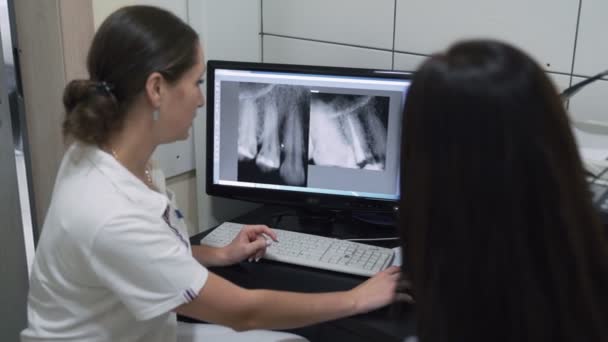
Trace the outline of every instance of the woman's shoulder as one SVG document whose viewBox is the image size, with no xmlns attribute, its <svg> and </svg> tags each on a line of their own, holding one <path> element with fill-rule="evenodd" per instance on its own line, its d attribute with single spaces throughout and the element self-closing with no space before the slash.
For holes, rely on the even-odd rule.
<svg viewBox="0 0 608 342">
<path fill-rule="evenodd" d="M 89 216 L 102 216 L 116 208 L 124 207 L 125 200 L 113 183 L 99 170 L 92 164 L 83 160 L 78 163 L 78 166 L 66 167 L 59 173 L 53 195 L 52 202 L 57 205 L 62 213 L 73 213 L 71 214 L 85 213 Z"/>
<path fill-rule="evenodd" d="M 71 146 L 66 154 L 57 178 L 49 213 L 49 220 L 60 219 L 60 224 L 66 232 L 78 235 L 83 239 L 89 239 L 100 229 L 106 226 L 115 226 L 121 222 L 129 224 L 144 221 L 150 222 L 160 220 L 167 205 L 167 200 L 165 196 L 150 190 L 106 153 L 94 147 L 81 145 Z"/>
<path fill-rule="evenodd" d="M 58 174 L 48 214 L 47 222 L 57 218 L 64 230 L 68 232 L 73 229 L 80 231 L 94 229 L 113 215 L 129 206 L 129 201 L 118 190 L 112 182 L 91 159 L 97 153 L 92 147 L 73 145 L 67 151 Z"/>
</svg>

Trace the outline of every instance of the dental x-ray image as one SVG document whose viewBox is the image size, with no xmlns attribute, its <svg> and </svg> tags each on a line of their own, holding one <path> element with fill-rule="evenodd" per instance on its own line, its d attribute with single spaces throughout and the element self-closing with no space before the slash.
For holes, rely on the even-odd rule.
<svg viewBox="0 0 608 342">
<path fill-rule="evenodd" d="M 312 93 L 310 109 L 310 134 L 308 151 L 309 165 L 344 167 L 348 168 L 374 170 L 384 170 L 386 161 L 387 129 L 390 97 L 321 93 Z"/>
<path fill-rule="evenodd" d="M 239 181 L 282 185 L 305 186 L 307 182 L 308 135 L 310 104 L 310 93 L 308 87 L 244 82 L 239 84 L 238 156 L 238 173 L 237 177 Z"/>
</svg>

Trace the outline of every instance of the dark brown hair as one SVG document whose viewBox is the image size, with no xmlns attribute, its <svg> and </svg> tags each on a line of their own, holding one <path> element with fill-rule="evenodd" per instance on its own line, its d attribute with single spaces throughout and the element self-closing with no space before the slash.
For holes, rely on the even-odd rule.
<svg viewBox="0 0 608 342">
<path fill-rule="evenodd" d="M 88 54 L 87 63 L 89 80 L 73 80 L 65 87 L 63 99 L 66 115 L 63 125 L 64 136 L 71 136 L 80 141 L 101 146 L 107 141 L 109 134 L 121 128 L 127 111 L 133 101 L 144 89 L 146 80 L 151 73 L 159 71 L 168 82 L 175 82 L 187 71 L 196 64 L 198 40 L 196 32 L 179 18 L 165 10 L 149 6 L 128 6 L 115 11 L 103 22 L 96 33 Z"/>
<path fill-rule="evenodd" d="M 592 204 L 582 165 L 566 112 L 555 88 L 539 65 L 517 48 L 495 41 L 466 41 L 452 46 L 446 53 L 430 57 L 417 72 L 407 95 L 404 122 L 401 195 L 402 231 L 409 262 L 407 271 L 413 280 L 420 341 L 608 341 L 608 258 L 606 237 Z"/>
</svg>

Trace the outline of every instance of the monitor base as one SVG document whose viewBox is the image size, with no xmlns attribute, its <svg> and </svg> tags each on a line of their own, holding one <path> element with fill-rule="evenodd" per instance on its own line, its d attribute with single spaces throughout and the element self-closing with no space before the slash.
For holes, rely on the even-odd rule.
<svg viewBox="0 0 608 342">
<path fill-rule="evenodd" d="M 320 210 L 308 208 L 279 208 L 269 215 L 269 219 L 265 220 L 269 226 L 284 229 L 341 239 L 368 239 L 398 237 L 397 222 L 395 215 L 389 212 L 385 213 L 357 212 L 350 211 Z"/>
</svg>

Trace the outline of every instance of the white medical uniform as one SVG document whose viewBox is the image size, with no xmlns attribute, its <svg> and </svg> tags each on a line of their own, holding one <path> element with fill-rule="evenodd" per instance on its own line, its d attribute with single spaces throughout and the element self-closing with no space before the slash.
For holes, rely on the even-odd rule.
<svg viewBox="0 0 608 342">
<path fill-rule="evenodd" d="M 62 161 L 55 185 L 53 196 L 38 245 L 34 264 L 30 279 L 30 291 L 28 299 L 28 326 L 21 334 L 22 341 L 132 341 L 160 342 L 175 341 L 178 336 L 180 342 L 201 341 L 249 342 L 254 341 L 307 341 L 301 337 L 287 333 L 261 330 L 242 332 L 218 325 L 180 323 L 179 330 L 173 309 L 194 299 L 207 280 L 208 270 L 192 257 L 186 226 L 174 202 L 172 193 L 165 188 L 164 177 L 160 169 L 154 169 L 152 175 L 159 192 L 151 190 L 110 155 L 96 147 L 75 143 L 67 151 Z"/>
<path fill-rule="evenodd" d="M 178 211 L 171 204 L 167 196 L 150 189 L 111 156 L 96 147 L 75 143 L 67 151 L 62 161 L 55 185 L 51 202 L 39 242 L 31 275 L 28 302 L 28 326 L 22 333 L 22 341 L 58 340 L 65 341 L 175 341 L 177 321 L 173 309 L 194 299 L 205 283 L 208 275 L 207 270 L 192 257 L 187 232 Z M 163 217 L 168 215 L 168 223 Z"/>
</svg>

